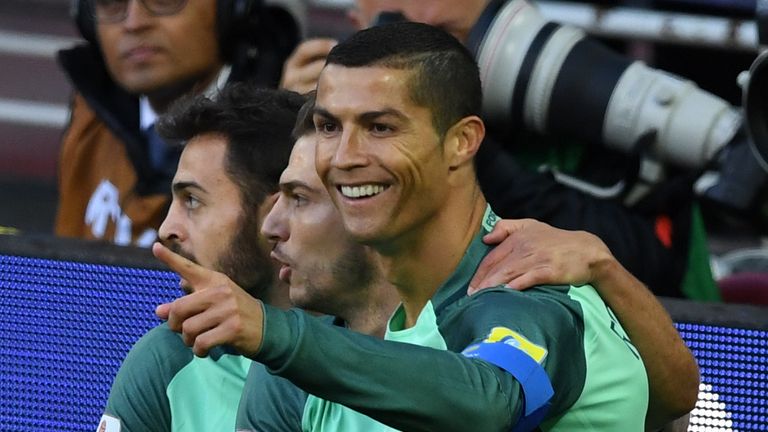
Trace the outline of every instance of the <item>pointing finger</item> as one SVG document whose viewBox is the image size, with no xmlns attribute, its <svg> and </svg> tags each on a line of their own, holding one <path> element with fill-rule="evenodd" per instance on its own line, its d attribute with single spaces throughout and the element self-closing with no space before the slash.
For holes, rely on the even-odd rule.
<svg viewBox="0 0 768 432">
<path fill-rule="evenodd" d="M 194 291 L 194 287 L 209 280 L 212 271 L 205 268 L 178 254 L 172 251 L 157 241 L 152 247 L 152 251 L 155 257 L 164 263 L 172 270 L 177 273 L 186 284 L 190 291 Z"/>
</svg>

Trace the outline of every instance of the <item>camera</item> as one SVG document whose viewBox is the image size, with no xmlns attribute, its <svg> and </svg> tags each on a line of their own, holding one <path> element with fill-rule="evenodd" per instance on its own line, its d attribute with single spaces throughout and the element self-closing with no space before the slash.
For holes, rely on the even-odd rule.
<svg viewBox="0 0 768 432">
<path fill-rule="evenodd" d="M 508 137 L 522 128 L 543 134 L 567 137 L 626 153 L 642 155 L 639 177 L 642 181 L 631 191 L 622 191 L 625 204 L 631 205 L 642 199 L 654 183 L 662 180 L 665 167 L 670 166 L 702 174 L 694 188 L 697 194 L 712 203 L 738 212 L 749 212 L 768 176 L 768 54 L 761 56 L 751 68 L 748 84 L 744 85 L 744 112 L 686 79 L 653 68 L 615 52 L 590 37 L 581 29 L 548 21 L 529 0 L 491 0 L 471 30 L 466 44 L 479 65 L 483 90 L 483 118 L 496 137 Z M 558 173 L 557 179 L 587 193 L 594 189 L 581 180 Z M 385 12 L 377 16 L 374 26 L 407 19 L 399 12 Z"/>
<path fill-rule="evenodd" d="M 753 64 L 743 86 L 743 111 L 736 109 L 720 98 L 700 89 L 692 82 L 629 59 L 612 51 L 585 35 L 581 29 L 548 22 L 528 0 L 492 0 L 470 32 L 468 45 L 479 64 L 484 93 L 484 115 L 490 126 L 505 135 L 522 126 L 541 133 L 572 137 L 626 153 L 640 154 L 645 165 L 661 167 L 639 172 L 640 182 L 625 195 L 624 204 L 632 205 L 642 199 L 654 183 L 662 180 L 664 167 L 671 166 L 692 170 L 701 174 L 692 187 L 704 205 L 719 214 L 732 214 L 740 218 L 762 218 L 761 195 L 768 181 L 768 54 L 761 55 Z M 565 182 L 577 185 L 581 182 L 566 178 Z"/>
<path fill-rule="evenodd" d="M 737 136 L 742 123 L 742 114 L 722 99 L 700 89 L 692 82 L 652 68 L 614 52 L 586 35 L 582 29 L 562 25 L 546 20 L 532 4 L 525 0 L 502 1 L 496 0 L 489 4 L 470 33 L 468 46 L 478 60 L 484 89 L 484 116 L 491 127 L 506 134 L 522 126 L 543 133 L 573 137 L 628 153 L 641 151 L 662 163 L 687 168 L 703 168 L 725 146 Z"/>
<path fill-rule="evenodd" d="M 743 89 L 743 104 L 747 127 L 750 138 L 751 148 L 764 169 L 768 172 L 768 50 L 762 52 L 752 64 L 742 83 Z"/>
<path fill-rule="evenodd" d="M 740 75 L 739 82 L 742 88 L 742 104 L 745 121 L 745 133 L 741 133 L 720 152 L 716 164 L 710 169 L 706 170 L 695 184 L 696 191 L 706 205 L 717 207 L 715 211 L 735 211 L 737 216 L 745 216 L 749 219 L 756 219 L 756 223 L 768 229 L 768 209 L 765 205 L 766 183 L 768 183 L 768 120 L 768 50 L 759 55 L 748 70 Z"/>
</svg>

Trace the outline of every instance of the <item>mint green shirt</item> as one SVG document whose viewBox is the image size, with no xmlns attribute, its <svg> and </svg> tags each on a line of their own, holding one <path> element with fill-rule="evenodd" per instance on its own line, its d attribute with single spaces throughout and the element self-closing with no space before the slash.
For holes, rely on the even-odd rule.
<svg viewBox="0 0 768 432">
<path fill-rule="evenodd" d="M 146 333 L 134 346 L 125 359 L 112 385 L 104 416 L 120 423 L 120 432 L 140 431 L 207 432 L 223 431 L 230 432 L 234 431 L 237 408 L 248 371 L 252 362 L 243 356 L 227 353 L 221 348 L 213 349 L 207 357 L 197 357 L 183 342 L 180 335 L 170 330 L 165 323 Z"/>
<path fill-rule="evenodd" d="M 497 220 L 490 210 L 453 274 L 444 282 L 421 313 L 415 327 L 403 331 L 402 309 L 390 320 L 385 341 L 326 324 L 298 310 L 284 311 L 265 306 L 265 330 L 262 348 L 255 358 L 267 368 L 252 368 L 238 414 L 238 431 L 278 431 L 305 430 L 389 430 L 373 422 L 380 422 L 390 428 L 405 430 L 476 431 L 510 430 L 522 416 L 523 388 L 513 375 L 483 360 L 462 356 L 461 351 L 476 343 L 511 343 L 539 363 L 547 374 L 554 389 L 550 410 L 540 428 L 547 431 L 643 431 L 648 401 L 648 386 L 645 368 L 636 350 L 615 317 L 591 286 L 538 286 L 522 292 L 500 288 L 489 289 L 467 298 L 467 285 L 482 258 L 491 250 L 481 240 Z"/>
<path fill-rule="evenodd" d="M 335 403 L 310 395 L 306 402 L 302 422 L 302 431 L 332 432 L 339 431 L 394 431 L 396 430 L 368 417 L 341 404 Z M 443 350 L 447 349 L 445 342 L 438 328 L 432 303 L 428 302 L 421 312 L 415 325 L 410 328 L 404 329 L 405 313 L 401 305 L 389 321 L 385 335 L 385 340 L 407 343 Z"/>
</svg>

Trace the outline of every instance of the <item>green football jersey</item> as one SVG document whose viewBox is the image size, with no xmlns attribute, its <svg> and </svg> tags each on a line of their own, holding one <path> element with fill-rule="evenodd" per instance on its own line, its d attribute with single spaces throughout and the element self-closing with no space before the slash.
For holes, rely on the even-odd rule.
<svg viewBox="0 0 768 432">
<path fill-rule="evenodd" d="M 297 310 L 285 312 L 265 306 L 265 335 L 261 351 L 255 358 L 267 368 L 252 368 L 238 414 L 237 428 L 243 431 L 335 430 L 340 431 L 409 429 L 430 430 L 510 430 L 523 417 L 525 395 L 519 378 L 482 358 L 467 358 L 462 352 L 478 344 L 508 344 L 543 368 L 554 390 L 547 416 L 541 426 L 545 431 L 604 430 L 643 431 L 648 399 L 648 381 L 641 358 L 611 311 L 591 286 L 538 286 L 522 292 L 500 288 L 490 289 L 470 297 L 466 296 L 468 283 L 488 249 L 481 239 L 498 219 L 488 210 L 484 222 L 453 274 L 438 290 L 419 316 L 416 326 L 405 330 L 402 307 L 391 318 L 384 341 L 328 325 Z"/>
<path fill-rule="evenodd" d="M 114 381 L 101 423 L 105 432 L 158 431 L 189 432 L 234 431 L 237 408 L 251 361 L 243 356 L 227 353 L 221 348 L 214 349 L 205 357 L 197 357 L 183 342 L 180 335 L 170 330 L 165 323 L 149 331 L 134 346 L 125 359 Z"/>
</svg>

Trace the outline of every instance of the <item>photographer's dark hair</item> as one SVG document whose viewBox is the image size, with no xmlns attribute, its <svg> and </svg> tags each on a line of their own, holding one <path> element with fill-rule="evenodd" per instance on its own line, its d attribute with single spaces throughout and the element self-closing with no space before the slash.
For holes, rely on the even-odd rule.
<svg viewBox="0 0 768 432">
<path fill-rule="evenodd" d="M 167 140 L 184 143 L 197 136 L 210 133 L 223 135 L 227 140 L 226 171 L 231 180 L 239 186 L 246 212 L 254 211 L 267 196 L 277 191 L 280 175 L 287 165 L 294 141 L 291 134 L 299 110 L 305 102 L 305 98 L 297 93 L 284 90 L 265 89 L 242 83 L 229 84 L 213 99 L 203 96 L 186 98 L 176 103 L 158 123 L 158 133 Z"/>
<path fill-rule="evenodd" d="M 449 34 L 437 28 L 424 24 L 409 22 L 397 22 L 369 28 L 356 33 L 348 39 L 335 46 L 328 55 L 326 64 L 335 64 L 347 67 L 381 66 L 386 68 L 412 70 L 413 75 L 408 85 L 410 96 L 415 104 L 429 108 L 432 112 L 434 127 L 441 136 L 461 118 L 471 115 L 481 115 L 482 93 L 478 67 L 471 54 L 459 41 Z"/>
</svg>

